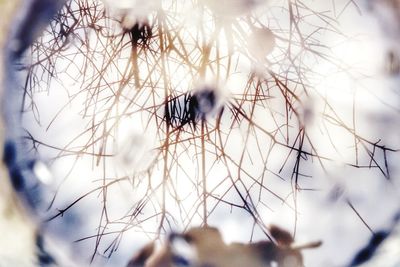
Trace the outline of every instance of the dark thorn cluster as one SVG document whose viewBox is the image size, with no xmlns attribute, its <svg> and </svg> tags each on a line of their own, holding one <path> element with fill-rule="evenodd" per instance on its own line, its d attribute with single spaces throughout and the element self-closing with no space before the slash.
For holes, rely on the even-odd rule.
<svg viewBox="0 0 400 267">
<path fill-rule="evenodd" d="M 217 104 L 217 97 L 213 88 L 206 87 L 201 90 L 194 92 L 190 92 L 175 98 L 172 98 L 167 104 L 165 115 L 165 119 L 168 124 L 174 128 L 182 127 L 189 124 L 195 127 L 199 121 L 204 121 L 209 114 L 214 110 Z"/>
</svg>

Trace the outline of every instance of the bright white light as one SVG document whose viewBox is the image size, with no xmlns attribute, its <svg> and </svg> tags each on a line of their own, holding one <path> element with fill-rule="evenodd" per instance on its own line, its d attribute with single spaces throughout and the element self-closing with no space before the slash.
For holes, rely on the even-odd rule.
<svg viewBox="0 0 400 267">
<path fill-rule="evenodd" d="M 38 178 L 41 182 L 47 185 L 51 184 L 53 182 L 54 178 L 48 167 L 41 161 L 37 161 L 34 163 L 33 170 L 33 171 Z"/>
</svg>

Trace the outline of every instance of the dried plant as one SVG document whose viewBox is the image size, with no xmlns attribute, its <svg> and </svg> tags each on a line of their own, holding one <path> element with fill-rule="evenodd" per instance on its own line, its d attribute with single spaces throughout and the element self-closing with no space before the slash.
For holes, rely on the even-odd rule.
<svg viewBox="0 0 400 267">
<path fill-rule="evenodd" d="M 25 123 L 27 141 L 32 153 L 51 158 L 50 165 L 64 164 L 65 176 L 55 182 L 55 191 L 47 215 L 48 224 L 57 224 L 59 219 L 66 216 L 87 200 L 98 202 L 94 211 L 97 222 L 96 232 L 79 237 L 79 241 L 93 241 L 92 261 L 98 253 L 109 258 L 117 249 L 125 233 L 138 231 L 146 233 L 152 239 L 177 227 L 185 228 L 195 224 L 214 224 L 219 211 L 244 210 L 254 221 L 254 231 L 269 233 L 262 212 L 284 208 L 292 210 L 296 222 L 299 194 L 307 194 L 318 189 L 312 185 L 313 169 L 330 179 L 331 172 L 325 167 L 341 156 L 340 141 L 335 136 L 335 131 L 353 140 L 351 156 L 345 159 L 345 165 L 357 171 L 363 169 L 378 170 L 385 179 L 391 180 L 389 157 L 396 149 L 358 131 L 356 120 L 358 110 L 355 106 L 350 117 L 339 111 L 324 93 L 316 89 L 313 79 L 321 79 L 312 67 L 324 61 L 347 73 L 340 59 L 334 57 L 330 48 L 322 40 L 326 34 L 346 39 L 339 29 L 337 19 L 341 12 L 327 12 L 306 1 L 273 1 L 239 16 L 237 5 L 230 14 L 206 1 L 162 1 L 162 5 L 138 20 L 126 23 L 129 10 L 114 12 L 97 0 L 74 0 L 67 3 L 40 38 L 34 44 L 23 68 L 27 74 L 22 116 L 36 119 Z M 38 94 L 43 91 L 60 96 L 53 109 L 39 107 Z M 59 140 L 50 134 L 60 128 L 73 134 Z M 349 198 L 345 202 L 363 219 Z M 353 0 L 343 7 L 359 9 Z M 321 141 L 329 148 L 320 152 Z M 313 107 L 310 102 L 320 103 L 321 109 Z M 64 124 L 73 117 L 74 123 Z M 333 0 L 331 10 L 337 8 Z M 85 168 L 91 171 L 80 172 Z"/>
</svg>

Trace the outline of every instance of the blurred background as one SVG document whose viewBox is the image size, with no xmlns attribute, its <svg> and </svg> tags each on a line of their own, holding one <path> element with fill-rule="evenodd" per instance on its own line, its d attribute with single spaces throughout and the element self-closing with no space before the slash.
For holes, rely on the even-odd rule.
<svg viewBox="0 0 400 267">
<path fill-rule="evenodd" d="M 14 262 L 13 253 L 22 249 L 17 247 L 7 250 L 8 244 L 25 244 L 24 250 L 34 251 L 34 238 L 36 231 L 44 233 L 48 247 L 67 258 L 72 254 L 80 266 L 124 266 L 130 257 L 150 240 L 163 240 L 166 234 L 196 225 L 211 225 L 220 228 L 226 242 L 250 242 L 266 239 L 269 224 L 280 225 L 292 233 L 298 243 L 322 239 L 323 247 L 305 252 L 305 266 L 346 266 L 377 231 L 392 229 L 399 210 L 399 147 L 400 97 L 398 88 L 400 65 L 398 41 L 400 32 L 399 3 L 395 1 L 340 0 L 324 1 L 239 0 L 223 1 L 193 0 L 113 1 L 69 0 L 46 29 L 25 52 L 15 66 L 18 86 L 5 92 L 5 137 L 15 143 L 19 170 L 32 185 L 15 196 L 9 193 L 2 210 L 21 210 L 26 218 L 3 213 L 1 227 L 4 232 L 22 233 L 2 239 L 5 255 Z M 34 253 L 13 266 L 26 266 L 33 261 Z M 392 266 L 396 260 L 387 256 L 385 261 L 373 266 Z M 398 239 L 394 238 L 386 247 L 398 249 Z"/>
</svg>

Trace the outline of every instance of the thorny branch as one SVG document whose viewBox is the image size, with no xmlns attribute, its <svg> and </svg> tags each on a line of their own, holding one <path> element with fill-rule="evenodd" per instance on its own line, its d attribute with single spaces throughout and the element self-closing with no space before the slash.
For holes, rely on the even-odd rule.
<svg viewBox="0 0 400 267">
<path fill-rule="evenodd" d="M 325 110 L 321 115 L 324 125 L 341 129 L 354 138 L 355 160 L 346 164 L 355 168 L 378 168 L 385 178 L 390 179 L 389 156 L 399 150 L 361 136 L 355 124 L 347 123 L 324 96 L 315 91 L 308 79 L 313 63 L 323 61 L 340 64 L 330 55 L 330 49 L 319 41 L 320 34 L 327 32 L 342 35 L 336 24 L 336 17 L 330 13 L 313 10 L 302 1 L 288 0 L 286 5 L 269 9 L 279 9 L 288 26 L 283 26 L 271 11 L 260 17 L 246 16 L 222 25 L 210 11 L 196 1 L 189 1 L 194 9 L 199 8 L 204 19 L 197 30 L 184 28 L 180 1 L 167 2 L 162 9 L 152 13 L 143 25 L 136 24 L 131 28 L 123 28 L 121 18 L 110 15 L 99 0 L 74 0 L 69 2 L 53 21 L 45 33 L 31 48 L 31 62 L 23 67 L 28 74 L 25 90 L 25 100 L 22 109 L 25 113 L 33 113 L 38 124 L 43 124 L 34 95 L 42 89 L 51 93 L 54 84 L 63 86 L 68 99 L 45 126 L 47 131 L 68 112 L 69 107 L 75 105 L 81 108 L 78 113 L 85 125 L 84 129 L 60 146 L 40 139 L 28 130 L 26 137 L 37 154 L 43 149 L 52 151 L 56 161 L 64 157 L 90 158 L 93 167 L 100 170 L 100 184 L 62 207 L 51 207 L 53 214 L 49 220 L 62 216 L 79 202 L 96 193 L 101 204 L 97 233 L 77 240 L 97 239 L 93 257 L 98 253 L 110 256 L 117 248 L 123 234 L 130 229 L 152 232 L 157 236 L 169 230 L 172 223 L 186 227 L 195 222 L 207 224 L 217 208 L 242 209 L 249 213 L 258 227 L 269 235 L 259 210 L 263 207 L 270 208 L 271 197 L 293 210 L 297 214 L 297 194 L 308 191 L 302 185 L 302 177 L 311 177 L 302 166 L 311 162 L 325 170 L 324 164 L 334 160 L 318 152 L 318 147 L 308 131 L 308 125 L 305 121 L 306 100 L 312 92 L 325 104 Z M 266 27 L 272 30 L 277 40 L 274 54 L 263 63 L 261 75 L 255 71 L 248 74 L 245 87 L 231 93 L 216 110 L 214 116 L 197 117 L 199 107 L 194 104 L 199 96 L 193 93 L 197 81 L 212 75 L 218 85 L 240 71 L 242 63 L 251 58 L 245 48 L 248 34 L 254 27 Z M 112 151 L 119 138 L 118 131 L 121 123 L 138 118 L 144 122 L 144 132 L 156 129 L 157 143 L 150 149 L 157 152 L 146 170 L 136 171 L 132 168 L 127 176 L 110 175 L 111 161 L 116 156 Z M 138 197 L 121 217 L 112 216 L 107 212 L 111 206 L 109 192 L 114 186 L 127 183 Z M 287 183 L 291 199 L 283 196 L 273 188 L 270 182 L 274 178 Z M 103 251 L 99 251 L 102 238 L 110 235 L 115 237 Z M 157 220 L 158 229 L 145 230 L 142 223 Z M 78 86 L 76 90 L 62 84 L 66 77 Z M 332 147 L 336 150 L 336 139 L 331 138 Z M 350 208 L 357 211 L 349 201 Z"/>
</svg>

